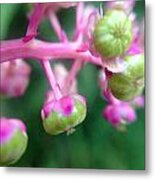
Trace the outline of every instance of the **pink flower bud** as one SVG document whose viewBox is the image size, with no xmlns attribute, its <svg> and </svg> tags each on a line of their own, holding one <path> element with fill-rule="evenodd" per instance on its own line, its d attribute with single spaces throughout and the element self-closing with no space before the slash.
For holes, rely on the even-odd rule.
<svg viewBox="0 0 155 180">
<path fill-rule="evenodd" d="M 102 91 L 103 90 L 107 88 L 107 78 L 106 74 L 104 70 L 101 70 L 99 73 L 99 85 Z"/>
<path fill-rule="evenodd" d="M 0 94 L 4 95 L 5 96 L 11 97 L 15 97 L 23 95 L 28 85 L 30 72 L 31 70 L 29 65 L 24 62 L 24 61 L 20 59 L 16 59 L 15 61 L 11 62 L 5 62 L 0 65 L 1 78 L 0 85 Z"/>
<path fill-rule="evenodd" d="M 119 104 L 115 104 L 106 106 L 106 107 L 103 112 L 103 116 L 107 119 L 107 121 L 115 127 L 119 126 L 122 122 L 130 123 L 134 121 L 135 121 L 136 117 L 136 115 L 134 109 L 126 103 L 123 103 Z"/>
</svg>

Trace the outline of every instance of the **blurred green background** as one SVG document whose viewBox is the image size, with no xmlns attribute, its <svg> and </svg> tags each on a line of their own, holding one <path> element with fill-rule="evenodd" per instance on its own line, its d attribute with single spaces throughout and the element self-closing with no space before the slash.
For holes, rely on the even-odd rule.
<svg viewBox="0 0 155 180">
<path fill-rule="evenodd" d="M 44 100 L 45 93 L 48 88 L 48 84 L 38 62 L 33 60 L 33 61 L 28 60 L 27 62 L 31 65 L 32 69 L 30 83 L 26 92 L 23 97 L 11 99 L 1 99 L 1 115 L 8 117 L 14 117 L 22 119 L 26 123 L 29 139 L 29 143 L 26 152 L 18 162 L 11 166 L 18 167 L 37 167 L 60 168 L 79 168 L 112 169 L 124 169 L 143 170 L 145 167 L 145 118 L 144 109 L 137 110 L 137 121 L 128 127 L 128 131 L 125 133 L 118 132 L 114 129 L 103 119 L 102 114 L 103 109 L 106 103 L 101 97 L 100 93 L 100 89 L 97 82 L 98 74 L 98 69 L 89 63 L 83 68 L 78 76 L 78 84 L 79 92 L 87 97 L 88 101 L 88 111 L 86 120 L 76 128 L 76 132 L 69 136 L 64 133 L 56 136 L 51 136 L 45 133 L 41 120 L 40 113 Z M 23 36 L 26 31 L 27 24 L 28 22 L 26 16 L 30 7 L 28 4 L 1 4 L 0 35 L 1 40 L 6 39 L 18 38 Z M 62 25 L 67 32 L 67 33 L 71 38 L 75 21 L 75 8 L 65 10 L 61 10 L 58 14 Z M 58 41 L 47 19 L 40 25 L 38 38 L 48 41 Z M 136 15 L 140 21 L 144 16 L 145 6 L 144 1 L 137 1 L 134 11 L 138 14 Z M 90 2 L 86 4 L 93 4 L 99 8 L 100 2 Z M 66 60 L 65 63 L 68 68 L 71 62 Z"/>
</svg>

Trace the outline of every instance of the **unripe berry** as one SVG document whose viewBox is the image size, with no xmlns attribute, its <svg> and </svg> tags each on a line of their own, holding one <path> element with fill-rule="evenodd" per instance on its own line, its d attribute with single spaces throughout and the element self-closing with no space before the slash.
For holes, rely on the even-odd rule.
<svg viewBox="0 0 155 180">
<path fill-rule="evenodd" d="M 97 24 L 94 31 L 94 43 L 96 51 L 101 54 L 102 57 L 107 58 L 114 58 L 114 57 L 122 55 L 129 47 L 132 40 L 132 25 L 131 20 L 130 20 L 125 12 L 121 10 L 110 10 L 112 11 L 107 11 L 103 18 L 100 19 Z"/>
<path fill-rule="evenodd" d="M 70 95 L 68 96 L 63 97 L 59 100 L 53 100 L 50 102 L 44 105 L 42 112 L 43 124 L 45 130 L 48 134 L 52 135 L 56 135 L 66 131 L 67 132 L 68 132 L 74 128 L 74 127 L 83 122 L 86 116 L 86 105 L 85 100 L 82 96 L 78 95 Z"/>
<path fill-rule="evenodd" d="M 117 98 L 124 101 L 129 101 L 133 99 L 137 96 L 141 94 L 143 90 L 144 86 L 144 54 L 136 54 L 138 55 L 134 55 L 125 57 L 124 61 L 126 62 L 126 66 L 125 71 L 121 72 L 123 73 L 113 74 L 109 80 L 108 85 L 111 90 L 112 94 Z"/>
<path fill-rule="evenodd" d="M 11 119 L 1 118 L 0 121 L 0 140 L 1 138 L 0 145 L 1 145 L 0 150 L 0 164 L 1 166 L 5 166 L 11 164 L 12 164 L 19 160 L 25 151 L 25 150 L 27 146 L 28 137 L 27 137 L 25 125 L 24 126 L 23 122 L 17 119 Z"/>
</svg>

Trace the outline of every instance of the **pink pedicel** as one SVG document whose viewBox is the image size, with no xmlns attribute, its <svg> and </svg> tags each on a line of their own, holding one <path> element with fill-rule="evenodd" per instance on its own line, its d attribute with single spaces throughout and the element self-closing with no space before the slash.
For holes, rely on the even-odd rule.
<svg viewBox="0 0 155 180">
<path fill-rule="evenodd" d="M 0 90 L 0 94 L 5 96 L 12 97 L 17 97 L 23 95 L 28 85 L 29 81 L 29 77 L 31 69 L 29 65 L 22 60 L 20 59 L 18 59 L 11 62 L 5 62 L 1 64 L 0 69 L 1 73 Z"/>
<path fill-rule="evenodd" d="M 74 2 L 58 2 L 54 4 L 57 6 L 63 8 L 68 8 L 76 6 L 78 3 Z"/>
<path fill-rule="evenodd" d="M 26 127 L 25 125 L 21 120 L 17 119 L 10 119 L 3 117 L 1 117 L 0 120 L 0 144 L 3 144 L 9 141 L 17 130 L 20 129 L 24 134 L 26 131 Z"/>
<path fill-rule="evenodd" d="M 47 11 L 55 11 L 55 12 L 62 8 L 66 9 L 69 8 L 76 6 L 77 6 L 78 3 L 76 2 L 51 2 L 53 3 L 48 2 L 50 3 L 42 3 L 42 6 L 45 6 L 45 14 L 49 12 Z"/>
<path fill-rule="evenodd" d="M 69 77 L 69 72 L 66 67 L 62 64 L 58 63 L 60 64 L 55 64 L 53 69 L 57 83 L 62 87 L 62 91 L 64 95 L 70 94 L 74 93 L 73 94 L 78 92 L 77 87 L 77 81 L 75 77 L 69 85 L 69 87 L 67 87 L 68 85 L 66 83 L 68 75 Z"/>
<path fill-rule="evenodd" d="M 118 9 L 122 9 L 126 12 L 129 13 L 133 10 L 136 0 L 121 0 L 119 1 L 110 1 L 106 3 L 106 8 L 109 9 L 115 9 L 113 8 Z"/>
</svg>

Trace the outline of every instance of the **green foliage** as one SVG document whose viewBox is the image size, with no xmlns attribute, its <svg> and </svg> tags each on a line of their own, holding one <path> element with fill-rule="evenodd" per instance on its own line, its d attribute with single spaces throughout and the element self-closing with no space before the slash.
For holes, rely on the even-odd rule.
<svg viewBox="0 0 155 180">
<path fill-rule="evenodd" d="M 0 35 L 0 39 L 4 39 L 6 37 L 8 29 L 9 29 L 9 26 L 15 14 L 19 7 L 18 5 L 14 4 L 9 4 L 11 5 L 5 4 L 0 4 L 0 18 L 1 16 L 0 20 L 1 24 Z"/>
</svg>

